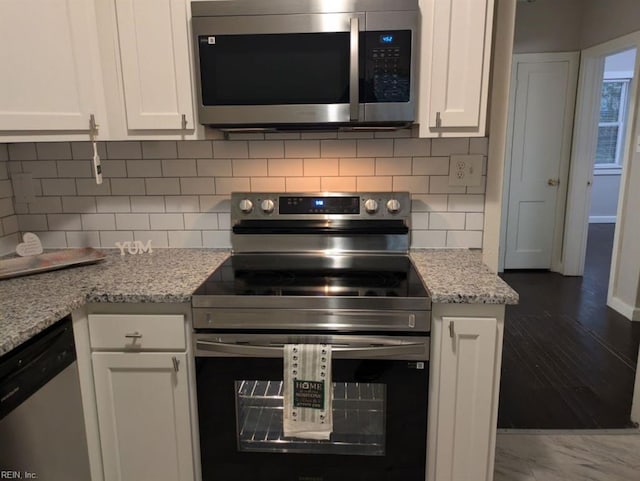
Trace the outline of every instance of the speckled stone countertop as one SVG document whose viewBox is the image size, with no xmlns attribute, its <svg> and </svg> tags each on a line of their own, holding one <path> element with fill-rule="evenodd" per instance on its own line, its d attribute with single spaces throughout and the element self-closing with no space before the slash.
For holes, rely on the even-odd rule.
<svg viewBox="0 0 640 481">
<path fill-rule="evenodd" d="M 4 280 L 0 280 L 0 356 L 48 327 L 87 302 L 140 303 L 166 302 L 171 303 L 190 302 L 192 293 L 231 253 L 227 250 L 201 249 L 155 249 L 152 254 L 120 256 L 119 250 L 105 250 L 108 258 L 95 264 Z"/>
<path fill-rule="evenodd" d="M 231 253 L 227 250 L 205 249 L 157 249 L 151 254 L 121 257 L 118 250 L 108 250 L 106 259 L 96 264 L 65 269 L 0 281 L 0 355 L 6 353 L 86 303 L 182 303 L 191 301 L 192 293 Z M 457 249 L 453 250 L 413 250 L 411 256 L 435 303 L 515 304 L 519 296 L 510 287 L 483 265 L 479 253 Z"/>
<path fill-rule="evenodd" d="M 490 271 L 488 267 L 482 263 L 481 253 L 462 249 L 427 249 L 423 250 L 412 250 L 410 256 L 423 279 L 430 293 L 433 303 L 499 304 L 518 304 L 519 295 L 499 277 Z"/>
</svg>

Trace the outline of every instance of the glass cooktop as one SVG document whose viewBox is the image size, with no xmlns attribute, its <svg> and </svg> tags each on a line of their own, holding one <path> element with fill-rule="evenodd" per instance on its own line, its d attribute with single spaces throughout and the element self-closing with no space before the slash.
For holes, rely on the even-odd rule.
<svg viewBox="0 0 640 481">
<path fill-rule="evenodd" d="M 351 297 L 378 297 L 427 298 L 428 294 L 411 260 L 407 256 L 397 255 L 349 255 L 327 256 L 284 254 L 238 254 L 230 257 L 195 291 L 194 296 L 291 296 L 332 297 L 336 296 Z"/>
</svg>

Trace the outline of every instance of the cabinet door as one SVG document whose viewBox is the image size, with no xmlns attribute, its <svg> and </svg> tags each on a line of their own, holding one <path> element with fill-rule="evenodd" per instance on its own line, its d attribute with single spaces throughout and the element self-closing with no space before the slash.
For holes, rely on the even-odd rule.
<svg viewBox="0 0 640 481">
<path fill-rule="evenodd" d="M 92 357 L 105 481 L 136 481 L 140 480 L 169 481 L 193 481 L 194 475 L 187 380 L 186 353 L 93 353 Z"/>
<path fill-rule="evenodd" d="M 440 361 L 439 384 L 437 399 L 437 425 L 435 439 L 429 440 L 436 445 L 435 480 L 440 481 L 490 481 L 493 471 L 493 459 L 492 432 L 496 430 L 494 410 L 496 401 L 496 364 L 498 333 L 497 319 L 491 318 L 465 318 L 443 317 L 440 333 Z"/>
<path fill-rule="evenodd" d="M 485 135 L 494 0 L 420 0 L 425 20 L 423 47 L 426 63 L 421 81 L 421 94 L 423 98 L 420 115 L 421 135 L 426 136 L 454 134 L 469 136 Z"/>
<path fill-rule="evenodd" d="M 193 127 L 193 114 L 187 22 L 187 7 L 186 0 L 115 0 L 125 102 L 127 124 L 128 130 L 141 130 L 168 129 L 179 130 Z"/>
<path fill-rule="evenodd" d="M 89 131 L 89 115 L 96 112 L 97 100 L 101 90 L 95 14 L 92 2 L 84 0 L 3 0 L 0 4 L 0 62 L 2 66 L 2 86 L 0 90 L 0 131 Z"/>
</svg>

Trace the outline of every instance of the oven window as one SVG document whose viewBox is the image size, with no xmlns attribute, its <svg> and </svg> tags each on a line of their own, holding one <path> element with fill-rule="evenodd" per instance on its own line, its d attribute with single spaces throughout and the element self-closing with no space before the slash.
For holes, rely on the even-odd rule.
<svg viewBox="0 0 640 481">
<path fill-rule="evenodd" d="M 333 383 L 333 432 L 329 441 L 322 441 L 283 437 L 283 381 L 275 381 L 235 380 L 237 435 L 238 451 L 320 454 L 385 456 L 386 385 L 377 383 L 347 382 Z"/>
</svg>

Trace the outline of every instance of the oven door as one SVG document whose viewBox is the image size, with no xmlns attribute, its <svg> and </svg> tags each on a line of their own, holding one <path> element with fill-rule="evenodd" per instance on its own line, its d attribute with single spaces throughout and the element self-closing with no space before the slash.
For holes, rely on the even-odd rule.
<svg viewBox="0 0 640 481">
<path fill-rule="evenodd" d="M 309 336 L 246 334 L 237 335 L 196 334 L 196 367 L 202 472 L 204 481 L 310 481 L 375 480 L 425 481 L 429 341 L 429 337 Z M 327 343 L 332 345 L 333 407 L 333 432 L 329 441 L 306 440 L 282 437 L 283 396 L 283 347 L 284 343 Z"/>
</svg>

